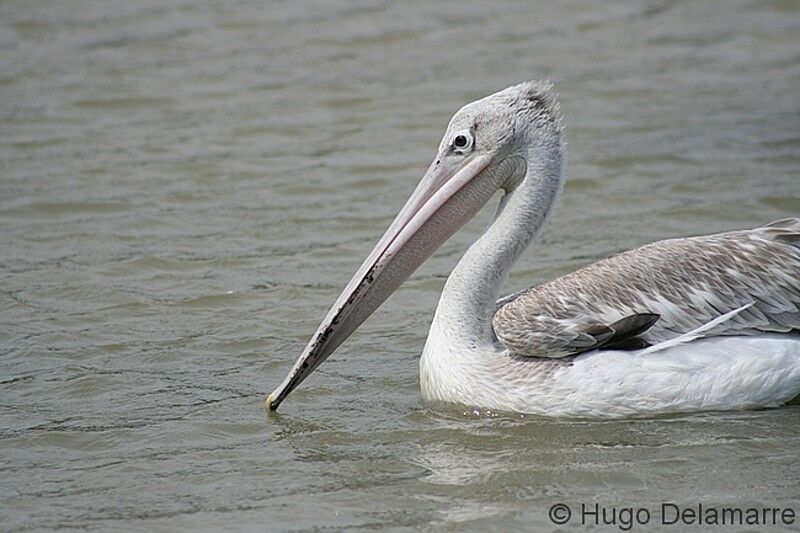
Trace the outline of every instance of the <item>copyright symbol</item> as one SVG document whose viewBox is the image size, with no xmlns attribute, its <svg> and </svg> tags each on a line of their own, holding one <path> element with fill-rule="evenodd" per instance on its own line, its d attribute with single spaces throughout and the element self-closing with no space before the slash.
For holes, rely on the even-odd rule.
<svg viewBox="0 0 800 533">
<path fill-rule="evenodd" d="M 549 517 L 551 521 L 555 524 L 560 525 L 566 524 L 570 520 L 571 516 L 571 509 L 566 504 L 558 503 L 551 506 L 549 510 Z"/>
</svg>

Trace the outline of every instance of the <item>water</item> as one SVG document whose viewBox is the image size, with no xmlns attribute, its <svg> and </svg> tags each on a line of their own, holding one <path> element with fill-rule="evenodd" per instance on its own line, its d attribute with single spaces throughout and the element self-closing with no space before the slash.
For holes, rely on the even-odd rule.
<svg viewBox="0 0 800 533">
<path fill-rule="evenodd" d="M 591 4 L 559 1 L 528 3 L 348 2 L 52 1 L 0 2 L 0 524 L 7 530 L 71 527 L 93 529 L 298 529 L 362 527 L 551 529 L 547 509 L 558 502 L 657 508 L 660 503 L 792 507 L 800 513 L 800 408 L 612 422 L 564 421 L 425 405 L 418 394 L 418 359 L 445 275 L 486 223 L 489 210 L 459 233 L 285 403 L 277 415 L 265 416 L 263 398 L 279 383 L 334 299 L 429 164 L 449 116 L 464 103 L 524 79 L 551 77 L 560 91 L 569 140 L 569 181 L 552 225 L 516 268 L 509 290 L 566 272 L 593 259 L 654 239 L 752 226 L 800 212 L 800 4 L 791 1 L 703 3 L 661 2 Z"/>
</svg>

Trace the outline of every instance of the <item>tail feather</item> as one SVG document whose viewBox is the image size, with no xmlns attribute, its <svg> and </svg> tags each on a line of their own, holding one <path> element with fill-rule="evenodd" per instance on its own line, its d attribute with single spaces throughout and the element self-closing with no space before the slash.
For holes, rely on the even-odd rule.
<svg viewBox="0 0 800 533">
<path fill-rule="evenodd" d="M 780 241 L 800 248 L 800 218 L 786 218 L 778 220 L 757 228 L 762 234 L 771 239 Z"/>
</svg>

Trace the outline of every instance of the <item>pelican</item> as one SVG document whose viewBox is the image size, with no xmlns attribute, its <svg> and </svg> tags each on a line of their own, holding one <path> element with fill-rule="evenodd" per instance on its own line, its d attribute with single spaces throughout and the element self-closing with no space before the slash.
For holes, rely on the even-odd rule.
<svg viewBox="0 0 800 533">
<path fill-rule="evenodd" d="M 470 246 L 446 281 L 420 360 L 420 386 L 423 399 L 489 409 L 563 417 L 625 417 L 696 411 L 774 407 L 789 402 L 800 393 L 800 218 L 781 220 L 753 229 L 655 242 L 596 262 L 569 274 L 499 299 L 500 291 L 515 261 L 545 225 L 564 182 L 564 147 L 562 117 L 551 83 L 529 80 L 463 106 L 451 119 L 433 162 L 402 209 L 341 294 L 283 382 L 266 400 L 267 410 L 273 410 L 456 231 L 472 218 L 499 190 L 503 192 L 495 217 L 480 238 Z"/>
</svg>

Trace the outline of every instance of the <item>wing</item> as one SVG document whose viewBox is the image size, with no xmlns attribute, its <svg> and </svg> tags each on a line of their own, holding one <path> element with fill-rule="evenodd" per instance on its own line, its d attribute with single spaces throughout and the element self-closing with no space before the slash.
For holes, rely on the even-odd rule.
<svg viewBox="0 0 800 533">
<path fill-rule="evenodd" d="M 756 229 L 689 238 L 660 241 L 599 261 L 567 275 L 504 298 L 492 321 L 497 339 L 511 351 L 519 355 L 543 357 L 562 357 L 602 347 L 641 347 L 671 339 L 700 328 L 701 336 L 726 335 L 753 335 L 762 332 L 788 332 L 800 329 L 800 219 L 784 219 Z"/>
</svg>

